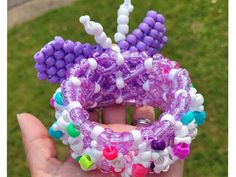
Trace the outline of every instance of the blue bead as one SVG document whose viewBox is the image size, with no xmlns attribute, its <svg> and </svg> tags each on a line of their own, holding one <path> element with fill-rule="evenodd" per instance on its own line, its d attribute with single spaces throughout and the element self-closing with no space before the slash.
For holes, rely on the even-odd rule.
<svg viewBox="0 0 236 177">
<path fill-rule="evenodd" d="M 194 115 L 196 124 L 200 126 L 204 124 L 206 118 L 206 114 L 204 110 L 203 112 L 194 112 Z"/>
<path fill-rule="evenodd" d="M 63 135 L 63 132 L 59 131 L 54 131 L 52 127 L 52 125 L 49 129 L 49 131 L 48 131 L 50 136 L 56 139 L 60 139 Z"/>
<path fill-rule="evenodd" d="M 188 112 L 182 117 L 180 121 L 185 125 L 187 125 L 193 121 L 194 120 L 194 116 L 193 112 L 190 111 Z"/>
<path fill-rule="evenodd" d="M 56 92 L 55 99 L 56 103 L 60 105 L 64 105 L 62 98 L 62 94 L 63 93 L 59 92 L 57 94 Z"/>
</svg>

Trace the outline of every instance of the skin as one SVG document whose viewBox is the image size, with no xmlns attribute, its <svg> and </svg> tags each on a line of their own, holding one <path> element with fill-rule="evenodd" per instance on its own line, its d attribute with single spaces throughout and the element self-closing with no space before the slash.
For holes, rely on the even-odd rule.
<svg viewBox="0 0 236 177">
<path fill-rule="evenodd" d="M 68 155 L 68 158 L 64 161 L 58 161 L 57 156 L 55 145 L 52 140 L 48 135 L 48 131 L 40 121 L 34 116 L 30 114 L 26 113 L 22 113 L 17 115 L 20 128 L 25 151 L 30 171 L 32 177 L 91 177 L 118 176 L 114 174 L 104 174 L 96 170 L 88 172 L 85 172 L 80 169 L 78 163 Z M 102 126 L 110 128 L 118 132 L 129 131 L 135 128 L 134 126 L 128 125 L 125 124 L 126 116 L 125 108 L 126 107 L 122 106 L 115 105 L 107 107 L 102 110 Z M 164 172 L 159 174 L 151 174 L 147 177 L 152 177 L 156 176 L 161 177 L 182 177 L 183 173 L 184 161 L 178 161 L 171 166 L 168 172 Z M 142 118 L 148 118 L 153 122 L 155 119 L 154 108 L 147 106 L 135 109 L 133 113 L 133 119 Z M 98 121 L 98 113 L 99 112 L 95 111 L 90 114 L 90 121 Z"/>
</svg>

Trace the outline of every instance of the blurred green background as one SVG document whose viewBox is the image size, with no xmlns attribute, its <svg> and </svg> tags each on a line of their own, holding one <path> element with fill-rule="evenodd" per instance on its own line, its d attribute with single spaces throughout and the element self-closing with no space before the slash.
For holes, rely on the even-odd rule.
<svg viewBox="0 0 236 177">
<path fill-rule="evenodd" d="M 205 98 L 205 108 L 208 117 L 205 125 L 200 127 L 197 139 L 193 141 L 190 156 L 186 161 L 185 166 L 184 177 L 228 177 L 227 171 L 228 161 L 227 155 L 228 143 L 227 137 L 228 127 L 228 118 L 227 114 L 228 104 L 228 85 L 228 52 L 228 2 L 225 0 L 183 0 L 179 1 L 169 0 L 162 1 L 154 0 L 132 0 L 135 8 L 131 14 L 129 26 L 131 31 L 142 21 L 146 13 L 149 9 L 153 9 L 163 14 L 166 18 L 166 25 L 169 41 L 162 51 L 165 56 L 177 61 L 183 67 L 188 69 L 194 85 Z M 23 112 L 29 112 L 39 117 L 45 126 L 49 127 L 54 119 L 54 111 L 49 108 L 49 100 L 58 85 L 51 85 L 47 82 L 38 81 L 34 67 L 33 56 L 43 45 L 51 40 L 57 35 L 59 35 L 66 39 L 77 40 L 83 42 L 89 42 L 94 43 L 94 40 L 84 32 L 82 25 L 78 23 L 79 16 L 86 14 L 90 15 L 92 20 L 100 22 L 103 26 L 107 34 L 112 37 L 116 29 L 116 12 L 123 0 L 79 0 L 71 5 L 58 9 L 49 12 L 28 22 L 23 23 L 8 30 L 8 177 L 23 177 L 30 176 L 25 157 L 21 140 L 19 128 L 17 123 L 16 114 Z M 66 147 L 59 142 L 57 146 L 61 160 L 66 152 Z"/>
</svg>

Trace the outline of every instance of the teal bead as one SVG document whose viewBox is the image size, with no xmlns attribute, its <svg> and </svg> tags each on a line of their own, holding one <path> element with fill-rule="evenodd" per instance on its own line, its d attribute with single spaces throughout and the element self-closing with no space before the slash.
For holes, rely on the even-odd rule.
<svg viewBox="0 0 236 177">
<path fill-rule="evenodd" d="M 62 98 L 62 92 L 58 92 L 57 94 L 56 92 L 55 99 L 56 103 L 60 105 L 64 105 Z"/>
<path fill-rule="evenodd" d="M 193 121 L 194 120 L 194 116 L 193 112 L 190 111 L 188 112 L 182 117 L 180 121 L 185 125 L 187 125 Z"/>
<path fill-rule="evenodd" d="M 206 118 L 206 114 L 204 110 L 203 112 L 194 112 L 195 122 L 196 124 L 200 126 L 204 124 Z"/>
<path fill-rule="evenodd" d="M 57 139 L 59 139 L 63 136 L 63 132 L 59 131 L 54 131 L 52 127 L 52 125 L 49 129 L 49 135 L 54 138 Z"/>
</svg>

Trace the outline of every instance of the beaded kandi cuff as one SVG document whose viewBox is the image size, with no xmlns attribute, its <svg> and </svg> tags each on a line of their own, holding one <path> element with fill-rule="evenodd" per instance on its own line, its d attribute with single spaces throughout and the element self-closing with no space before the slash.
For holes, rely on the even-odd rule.
<svg viewBox="0 0 236 177">
<path fill-rule="evenodd" d="M 60 140 L 65 144 L 69 144 L 71 149 L 71 156 L 79 163 L 81 168 L 86 171 L 98 169 L 105 173 L 117 173 L 124 177 L 144 177 L 149 173 L 167 171 L 171 165 L 178 159 L 183 160 L 190 154 L 190 144 L 197 134 L 197 126 L 204 123 L 206 116 L 203 105 L 204 99 L 192 85 L 187 70 L 179 67 L 178 63 L 162 56 L 159 52 L 167 41 L 164 16 L 154 11 L 149 11 L 141 24 L 132 33 L 127 35 L 128 31 L 129 14 L 133 9 L 130 0 L 125 0 L 118 10 L 117 29 L 114 38 L 117 44 L 112 44 L 111 40 L 103 31 L 103 27 L 98 23 L 91 21 L 88 15 L 80 17 L 80 21 L 84 26 L 86 32 L 94 37 L 98 45 L 84 44 L 57 37 L 42 48 L 34 57 L 36 63 L 35 67 L 38 72 L 38 77 L 41 81 L 47 79 L 52 83 L 62 83 L 49 102 L 56 110 L 56 120 L 49 130 L 49 134 L 53 137 Z M 138 107 L 148 105 L 159 109 L 163 112 L 158 120 L 149 126 L 139 127 L 129 132 L 115 132 L 108 128 L 104 128 L 97 123 L 89 121 L 89 114 L 87 110 L 106 106 L 114 104 L 120 104 Z"/>
</svg>

